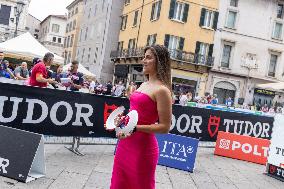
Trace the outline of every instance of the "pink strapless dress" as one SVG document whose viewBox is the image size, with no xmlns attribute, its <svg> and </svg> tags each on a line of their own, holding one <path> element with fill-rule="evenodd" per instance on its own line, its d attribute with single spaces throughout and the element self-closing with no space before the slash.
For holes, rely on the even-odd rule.
<svg viewBox="0 0 284 189">
<path fill-rule="evenodd" d="M 111 183 L 110 189 L 155 189 L 155 172 L 158 161 L 159 150 L 157 141 L 155 135 L 142 132 L 136 132 L 129 137 L 125 139 L 120 140 L 118 144 L 114 161 Z M 138 113 L 138 125 L 148 125 L 156 123 L 158 120 L 157 104 L 146 94 L 141 92 L 135 91 L 130 98 L 130 110 L 136 110 Z"/>
</svg>

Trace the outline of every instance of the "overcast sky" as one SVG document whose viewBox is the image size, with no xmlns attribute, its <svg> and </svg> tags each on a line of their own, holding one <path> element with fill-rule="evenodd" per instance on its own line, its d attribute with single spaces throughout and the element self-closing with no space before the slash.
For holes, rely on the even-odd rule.
<svg viewBox="0 0 284 189">
<path fill-rule="evenodd" d="M 50 14 L 63 15 L 67 12 L 66 7 L 74 0 L 31 0 L 31 2 L 29 6 L 29 13 L 38 19 L 42 21 L 45 18 Z"/>
</svg>

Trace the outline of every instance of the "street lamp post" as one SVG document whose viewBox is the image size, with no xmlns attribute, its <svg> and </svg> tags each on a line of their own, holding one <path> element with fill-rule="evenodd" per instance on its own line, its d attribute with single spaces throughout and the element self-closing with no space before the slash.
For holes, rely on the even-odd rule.
<svg viewBox="0 0 284 189">
<path fill-rule="evenodd" d="M 17 34 L 19 19 L 25 5 L 26 4 L 22 1 L 17 1 L 17 4 L 15 8 L 14 6 L 14 12 L 16 19 L 16 25 L 14 35 L 14 37 L 17 37 Z"/>
</svg>

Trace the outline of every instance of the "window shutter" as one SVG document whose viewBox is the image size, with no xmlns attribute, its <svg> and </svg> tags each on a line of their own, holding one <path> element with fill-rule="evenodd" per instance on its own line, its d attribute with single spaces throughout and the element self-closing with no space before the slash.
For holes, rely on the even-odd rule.
<svg viewBox="0 0 284 189">
<path fill-rule="evenodd" d="M 196 42 L 196 46 L 195 53 L 196 55 L 199 54 L 200 48 L 200 44 L 202 43 L 198 41 Z"/>
<path fill-rule="evenodd" d="M 211 57 L 212 57 L 214 44 L 210 44 L 209 47 L 208 56 Z"/>
<path fill-rule="evenodd" d="M 181 36 L 179 43 L 179 50 L 181 50 L 182 51 L 184 47 L 184 44 L 185 38 L 182 38 Z"/>
<path fill-rule="evenodd" d="M 220 13 L 216 12 L 215 11 L 214 16 L 213 29 L 216 30 L 217 29 L 218 19 L 219 14 Z"/>
<path fill-rule="evenodd" d="M 153 20 L 154 13 L 155 7 L 155 3 L 153 3 L 152 6 L 151 16 L 150 20 Z"/>
<path fill-rule="evenodd" d="M 176 0 L 171 0 L 169 14 L 169 19 L 172 19 L 174 15 L 175 6 L 176 4 Z"/>
<path fill-rule="evenodd" d="M 185 22 L 187 22 L 188 14 L 189 8 L 189 4 L 186 3 L 184 8 L 183 17 L 182 21 Z"/>
<path fill-rule="evenodd" d="M 124 29 L 126 29 L 127 23 L 128 15 L 126 15 L 125 20 L 125 25 Z"/>
<path fill-rule="evenodd" d="M 158 3 L 158 7 L 157 20 L 158 20 L 160 16 L 161 7 L 162 3 L 162 0 Z"/>
<path fill-rule="evenodd" d="M 128 49 L 130 49 L 130 44 L 132 43 L 132 39 L 130 39 L 128 43 Z"/>
<path fill-rule="evenodd" d="M 154 37 L 153 44 L 156 44 L 156 40 L 157 34 L 154 34 Z"/>
<path fill-rule="evenodd" d="M 200 22 L 199 25 L 200 27 L 205 25 L 204 24 L 206 10 L 207 9 L 203 8 L 201 10 Z"/>
<path fill-rule="evenodd" d="M 164 46 L 168 48 L 169 46 L 169 42 L 170 36 L 171 35 L 167 34 L 165 36 Z"/>
<path fill-rule="evenodd" d="M 120 29 L 122 30 L 123 29 L 124 17 L 122 15 L 121 20 L 121 25 Z"/>
<path fill-rule="evenodd" d="M 150 39 L 150 35 L 149 34 L 147 38 L 147 42 L 146 46 L 149 46 Z"/>
</svg>

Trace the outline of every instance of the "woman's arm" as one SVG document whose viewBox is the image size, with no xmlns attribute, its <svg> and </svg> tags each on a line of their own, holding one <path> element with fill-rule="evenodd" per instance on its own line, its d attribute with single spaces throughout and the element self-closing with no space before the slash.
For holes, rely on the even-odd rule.
<svg viewBox="0 0 284 189">
<path fill-rule="evenodd" d="M 158 124 L 146 125 L 137 125 L 136 128 L 137 131 L 140 131 L 148 133 L 168 133 L 170 129 L 171 124 L 172 112 L 172 102 L 171 93 L 169 89 L 165 87 L 161 87 L 157 92 L 156 91 L 155 98 L 157 102 L 157 107 L 159 118 L 159 122 Z"/>
</svg>

